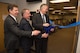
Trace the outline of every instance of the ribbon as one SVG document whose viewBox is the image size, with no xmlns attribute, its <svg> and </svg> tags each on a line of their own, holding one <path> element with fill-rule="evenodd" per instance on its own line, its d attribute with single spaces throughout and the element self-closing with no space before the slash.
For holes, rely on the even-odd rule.
<svg viewBox="0 0 80 53">
<path fill-rule="evenodd" d="M 44 27 L 44 31 L 45 29 L 46 33 L 50 33 L 50 29 L 53 28 L 57 27 L 56 26 L 60 28 L 68 28 L 80 25 L 80 21 L 78 22 L 72 23 L 68 25 L 64 26 L 56 25 L 52 24 L 54 23 L 50 20 L 49 19 L 50 25 L 49 27 Z"/>
<path fill-rule="evenodd" d="M 52 26 L 57 26 L 60 28 L 68 28 L 80 25 L 80 20 L 79 22 L 75 22 L 65 26 L 55 25 L 53 25 L 53 22 L 50 20 L 49 19 L 51 25 L 52 24 Z"/>
<path fill-rule="evenodd" d="M 65 26 L 57 26 L 60 28 L 68 28 L 80 25 L 80 22 L 76 22 Z"/>
</svg>

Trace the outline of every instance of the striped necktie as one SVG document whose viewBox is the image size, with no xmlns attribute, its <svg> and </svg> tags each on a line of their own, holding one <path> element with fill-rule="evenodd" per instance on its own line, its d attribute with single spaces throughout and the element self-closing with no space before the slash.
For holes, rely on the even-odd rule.
<svg viewBox="0 0 80 53">
<path fill-rule="evenodd" d="M 45 19 L 45 15 L 42 16 L 43 22 L 44 23 L 46 23 Z"/>
</svg>

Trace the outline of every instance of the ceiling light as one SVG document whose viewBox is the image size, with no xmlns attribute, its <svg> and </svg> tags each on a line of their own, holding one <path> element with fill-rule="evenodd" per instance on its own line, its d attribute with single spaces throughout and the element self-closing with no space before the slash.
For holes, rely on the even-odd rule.
<svg viewBox="0 0 80 53">
<path fill-rule="evenodd" d="M 61 12 L 61 10 L 55 10 L 55 12 Z"/>
<path fill-rule="evenodd" d="M 54 10 L 54 8 L 49 8 L 49 10 Z"/>
<path fill-rule="evenodd" d="M 57 3 L 66 2 L 70 2 L 70 0 L 53 0 L 49 2 L 52 3 Z"/>
<path fill-rule="evenodd" d="M 74 6 L 72 7 L 63 7 L 63 9 L 75 9 L 77 7 Z"/>
<path fill-rule="evenodd" d="M 51 13 L 53 14 L 61 12 L 61 10 L 55 10 Z"/>
</svg>

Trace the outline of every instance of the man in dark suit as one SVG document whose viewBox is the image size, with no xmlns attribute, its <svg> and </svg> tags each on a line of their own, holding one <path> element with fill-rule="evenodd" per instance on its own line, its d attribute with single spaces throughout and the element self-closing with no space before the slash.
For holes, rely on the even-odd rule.
<svg viewBox="0 0 80 53">
<path fill-rule="evenodd" d="M 4 39 L 5 43 L 5 47 L 7 51 L 7 53 L 18 53 L 19 45 L 19 37 L 24 36 L 29 37 L 36 36 L 41 32 L 36 30 L 34 31 L 24 31 L 19 29 L 18 24 L 16 18 L 18 14 L 18 6 L 13 4 L 11 4 L 8 6 L 8 10 L 9 14 L 5 20 L 4 23 L 4 37 L 5 41 Z"/>
<path fill-rule="evenodd" d="M 44 29 L 43 28 L 43 27 L 47 27 L 50 26 L 49 22 L 49 18 L 47 14 L 46 13 L 48 10 L 48 6 L 46 4 L 42 4 L 40 7 L 40 12 L 33 15 L 32 19 L 32 23 L 33 27 L 37 30 L 40 30 L 41 31 L 41 35 L 40 33 L 39 36 L 38 35 L 35 41 L 35 43 L 36 53 L 47 53 L 47 45 L 48 39 L 48 35 Z M 51 29 L 52 32 L 54 29 Z"/>
<path fill-rule="evenodd" d="M 33 31 L 33 29 L 31 24 L 30 15 L 31 17 L 30 10 L 28 9 L 23 9 L 22 12 L 22 18 L 20 22 L 20 29 L 22 30 L 29 31 Z M 23 48 L 23 53 L 31 53 L 30 50 L 33 43 L 33 37 L 29 37 L 23 36 L 20 38 L 21 47 Z"/>
</svg>

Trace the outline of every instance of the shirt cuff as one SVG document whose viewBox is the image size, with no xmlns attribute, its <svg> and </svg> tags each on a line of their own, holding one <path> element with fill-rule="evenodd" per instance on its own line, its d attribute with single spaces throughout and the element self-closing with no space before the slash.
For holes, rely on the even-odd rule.
<svg viewBox="0 0 80 53">
<path fill-rule="evenodd" d="M 33 36 L 33 33 L 30 35 Z"/>
</svg>

